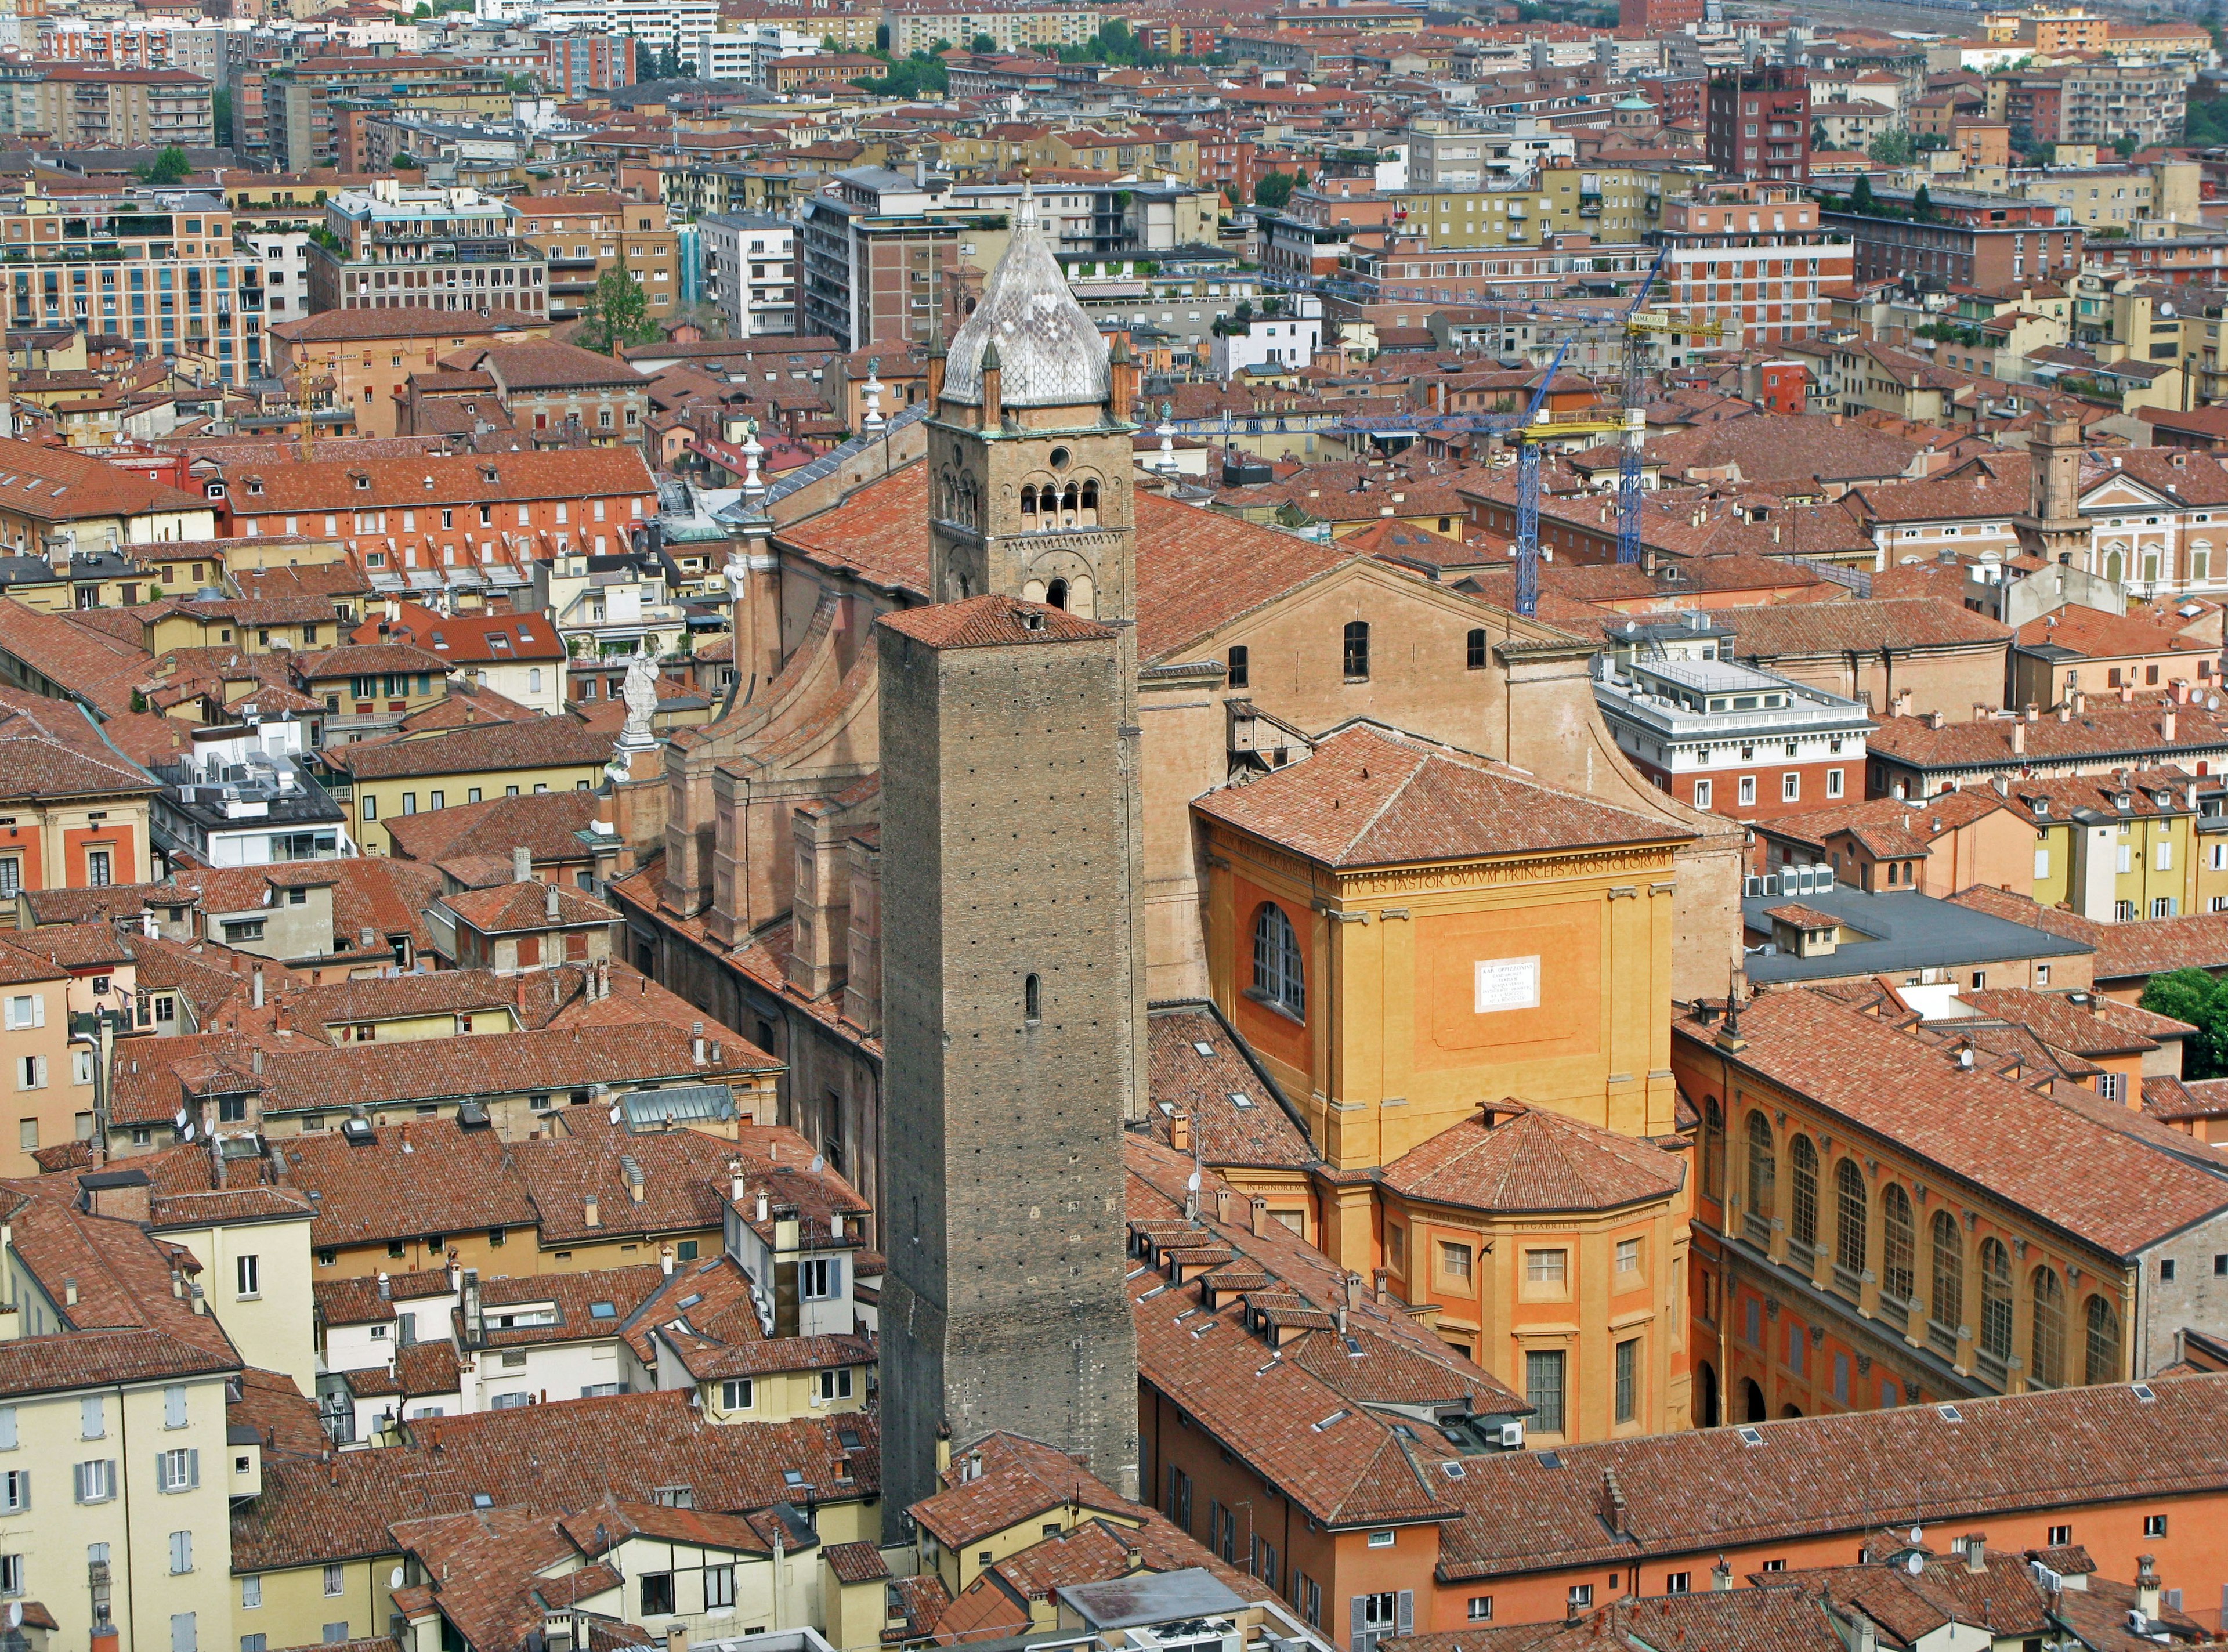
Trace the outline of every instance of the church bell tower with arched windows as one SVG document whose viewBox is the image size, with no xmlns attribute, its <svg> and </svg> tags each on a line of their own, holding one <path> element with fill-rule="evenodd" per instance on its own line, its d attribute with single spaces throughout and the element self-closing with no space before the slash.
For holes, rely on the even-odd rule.
<svg viewBox="0 0 2228 1652">
<path fill-rule="evenodd" d="M 1123 1125 L 1139 1109 L 1145 1072 L 1131 438 L 1106 345 L 1067 288 L 1025 188 L 1009 247 L 950 348 L 928 426 L 932 606 L 887 615 L 880 624 L 886 1156 L 880 1205 L 888 1266 L 880 1307 L 883 1491 L 888 1536 L 901 1537 L 906 1507 L 933 1489 L 939 1437 L 957 1450 L 996 1429 L 1022 1432 L 1081 1457 L 1105 1483 L 1136 1494 L 1136 1344 L 1127 1294 Z"/>
</svg>

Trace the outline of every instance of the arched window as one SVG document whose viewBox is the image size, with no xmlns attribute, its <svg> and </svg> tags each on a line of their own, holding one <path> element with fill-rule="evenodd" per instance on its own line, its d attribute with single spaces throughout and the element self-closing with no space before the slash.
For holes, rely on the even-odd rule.
<svg viewBox="0 0 2228 1652">
<path fill-rule="evenodd" d="M 1862 1173 L 1853 1158 L 1843 1157 L 1836 1169 L 1837 1212 L 1835 1261 L 1839 1267 L 1860 1274 L 1865 1269 L 1867 1241 L 1868 1200 Z"/>
<path fill-rule="evenodd" d="M 2089 1297 L 2085 1311 L 2086 1332 L 2084 1380 L 2089 1385 L 2117 1381 L 2121 1376 L 2120 1318 L 2113 1304 L 2100 1294 Z"/>
<path fill-rule="evenodd" d="M 1352 682 L 1367 681 L 1370 674 L 1370 629 L 1367 622 L 1352 621 L 1346 624 L 1343 630 L 1343 672 L 1346 681 Z"/>
<path fill-rule="evenodd" d="M 1790 1239 L 1807 1247 L 1815 1246 L 1817 1232 L 1818 1158 L 1815 1149 L 1806 1136 L 1797 1134 L 1789 1142 L 1790 1178 L 1790 1198 L 1788 1220 Z"/>
<path fill-rule="evenodd" d="M 1725 1166 L 1725 1132 L 1722 1110 L 1714 1096 L 1705 1099 L 1702 1119 L 1702 1163 L 1703 1191 L 1706 1197 L 1721 1201 L 1724 1195 Z"/>
<path fill-rule="evenodd" d="M 1025 1019 L 1031 1022 L 1039 1021 L 1041 1012 L 1041 985 L 1040 976 L 1034 972 L 1025 976 L 1024 989 L 1024 1007 Z"/>
<path fill-rule="evenodd" d="M 1096 526 L 1099 505 L 1099 490 L 1096 480 L 1086 480 L 1082 483 L 1079 499 L 1081 526 Z"/>
<path fill-rule="evenodd" d="M 1748 1214 L 1767 1223 L 1774 1213 L 1776 1162 L 1770 1124 L 1763 1111 L 1752 1111 L 1749 1114 L 1748 1177 Z"/>
<path fill-rule="evenodd" d="M 1880 1274 L 1881 1293 L 1900 1303 L 1907 1303 L 1912 1298 L 1915 1284 L 1915 1238 L 1912 1210 L 1909 1196 L 1898 1184 L 1888 1183 L 1882 1192 L 1882 1248 Z"/>
<path fill-rule="evenodd" d="M 2029 1385 L 2056 1388 L 2063 1386 L 2065 1378 L 2065 1309 L 2063 1287 L 2057 1269 L 2047 1265 L 2036 1268 L 2032 1277 L 2033 1310 Z"/>
<path fill-rule="evenodd" d="M 1982 1352 L 2001 1362 L 2011 1357 L 2013 1315 L 2011 1272 L 2008 1252 L 2001 1241 L 1992 1237 L 1983 1240 L 1980 1248 L 1982 1283 L 1981 1346 Z"/>
<path fill-rule="evenodd" d="M 1931 1288 L 1929 1316 L 1932 1323 L 1946 1328 L 1953 1336 L 1963 1320 L 1962 1239 L 1956 1218 L 1948 1211 L 1939 1211 L 1932 1220 Z"/>
<path fill-rule="evenodd" d="M 1047 605 L 1065 611 L 1069 605 L 1069 586 L 1066 579 L 1055 578 L 1047 585 L 1045 599 Z"/>
<path fill-rule="evenodd" d="M 1489 659 L 1488 632 L 1483 628 L 1469 630 L 1467 635 L 1467 669 L 1476 670 L 1487 669 Z"/>
<path fill-rule="evenodd" d="M 1261 998 L 1303 1019 L 1306 1009 L 1303 959 L 1296 933 L 1283 909 L 1272 902 L 1261 906 L 1254 926 L 1254 990 Z"/>
<path fill-rule="evenodd" d="M 1026 517 L 1034 517 L 1038 512 L 1038 492 L 1034 484 L 1025 484 L 1021 490 L 1020 500 L 1020 513 Z"/>
<path fill-rule="evenodd" d="M 1752 1423 L 1759 1423 L 1768 1419 L 1768 1410 L 1762 1390 L 1752 1379 L 1745 1379 L 1742 1384 L 1745 1420 Z"/>
<path fill-rule="evenodd" d="M 1078 492 L 1075 483 L 1069 483 L 1062 494 L 1060 503 L 1064 525 L 1074 525 L 1078 509 Z"/>
</svg>

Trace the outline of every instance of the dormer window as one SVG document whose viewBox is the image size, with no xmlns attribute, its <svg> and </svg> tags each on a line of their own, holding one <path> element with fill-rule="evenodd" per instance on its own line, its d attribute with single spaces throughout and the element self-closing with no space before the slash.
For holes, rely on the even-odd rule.
<svg viewBox="0 0 2228 1652">
<path fill-rule="evenodd" d="M 247 490 L 250 495 L 259 496 L 264 493 L 264 487 L 260 477 L 248 477 L 246 483 Z"/>
<path fill-rule="evenodd" d="M 352 483 L 357 490 L 370 490 L 371 480 L 367 472 L 353 471 L 349 473 Z"/>
<path fill-rule="evenodd" d="M 480 473 L 483 482 L 491 485 L 498 483 L 499 474 L 494 466 L 483 466 Z"/>
</svg>

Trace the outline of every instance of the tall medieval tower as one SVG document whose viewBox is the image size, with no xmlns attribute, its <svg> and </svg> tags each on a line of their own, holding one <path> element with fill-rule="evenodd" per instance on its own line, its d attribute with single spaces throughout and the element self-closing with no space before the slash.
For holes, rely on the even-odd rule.
<svg viewBox="0 0 2228 1652">
<path fill-rule="evenodd" d="M 933 1489 L 939 1434 L 959 1447 L 994 1429 L 1012 1429 L 1079 1454 L 1108 1484 L 1136 1492 L 1136 1344 L 1124 1284 L 1123 1128 L 1144 1075 L 1130 435 L 1114 397 L 1106 346 L 1070 293 L 1025 195 L 1010 247 L 951 345 L 929 431 L 932 606 L 887 616 L 880 624 L 886 1152 L 881 1222 L 890 1263 L 880 1309 L 883 1490 L 887 1532 L 900 1534 L 907 1506 Z"/>
</svg>

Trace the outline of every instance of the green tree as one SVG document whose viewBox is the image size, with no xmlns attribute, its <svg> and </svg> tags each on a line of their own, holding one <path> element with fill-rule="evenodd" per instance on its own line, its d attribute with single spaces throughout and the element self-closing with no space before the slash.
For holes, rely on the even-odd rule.
<svg viewBox="0 0 2228 1652">
<path fill-rule="evenodd" d="M 1296 186 L 1294 175 L 1271 171 L 1257 180 L 1254 193 L 1255 204 L 1278 211 L 1287 205 Z"/>
<path fill-rule="evenodd" d="M 1923 221 L 1930 220 L 1934 212 L 1929 190 L 1925 183 L 1920 183 L 1912 199 L 1911 214 L 1913 219 Z"/>
<path fill-rule="evenodd" d="M 212 118 L 215 141 L 221 146 L 230 146 L 233 143 L 233 106 L 230 92 L 220 86 L 212 93 Z"/>
<path fill-rule="evenodd" d="M 970 48 L 974 53 L 986 54 L 994 53 L 998 49 L 996 40 L 989 34 L 978 32 L 972 39 Z"/>
<path fill-rule="evenodd" d="M 2114 148 L 2122 159 L 2132 157 L 2140 146 L 2136 135 L 2132 132 L 2124 132 L 2114 141 Z"/>
<path fill-rule="evenodd" d="M 144 182 L 157 185 L 174 185 L 182 182 L 191 175 L 192 168 L 185 151 L 176 144 L 163 149 L 151 162 L 137 170 L 136 175 Z"/>
<path fill-rule="evenodd" d="M 623 346 L 647 342 L 656 335 L 656 327 L 647 316 L 647 297 L 642 286 L 624 267 L 614 266 L 603 271 L 585 311 L 579 337 L 584 347 L 616 355 Z"/>
<path fill-rule="evenodd" d="M 1861 214 L 1872 212 L 1874 204 L 1872 188 L 1868 175 L 1860 174 L 1856 178 L 1850 192 L 1850 208 L 1853 212 Z"/>
<path fill-rule="evenodd" d="M 1913 141 L 1907 131 L 1891 130 L 1876 134 L 1866 147 L 1869 157 L 1885 165 L 1903 166 L 1911 163 L 1914 151 Z"/>
<path fill-rule="evenodd" d="M 2204 970 L 2193 966 L 2151 976 L 2138 1001 L 2142 1008 L 2198 1027 L 2199 1035 L 2184 1043 L 2184 1076 L 2193 1079 L 2228 1075 L 2228 992 L 2221 991 L 2221 983 Z"/>
<path fill-rule="evenodd" d="M 504 88 L 507 93 L 513 96 L 533 96 L 538 94 L 540 89 L 538 81 L 533 74 L 525 73 L 510 73 L 504 75 Z"/>
</svg>

